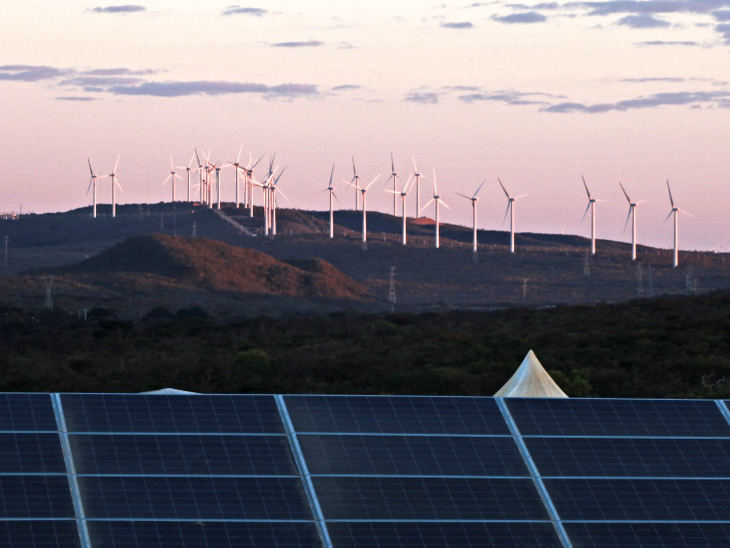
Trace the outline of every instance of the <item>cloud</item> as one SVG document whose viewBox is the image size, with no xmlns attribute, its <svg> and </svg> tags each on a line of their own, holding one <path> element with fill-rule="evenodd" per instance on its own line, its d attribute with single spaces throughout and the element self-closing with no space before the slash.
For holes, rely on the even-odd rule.
<svg viewBox="0 0 730 548">
<path fill-rule="evenodd" d="M 428 92 L 424 93 L 420 92 L 411 92 L 405 96 L 404 100 L 406 101 L 425 104 L 435 104 L 439 102 L 439 95 L 434 92 Z"/>
<path fill-rule="evenodd" d="M 332 88 L 331 87 L 331 91 L 337 92 L 338 91 L 349 91 L 358 90 L 362 89 L 362 86 L 358 85 L 350 84 L 342 84 L 344 85 L 339 85 Z"/>
<path fill-rule="evenodd" d="M 319 47 L 325 45 L 325 43 L 321 41 L 309 40 L 311 41 L 294 41 L 274 43 L 270 45 L 273 47 L 286 48 L 298 48 L 315 47 Z"/>
<path fill-rule="evenodd" d="M 4 65 L 0 67 L 0 80 L 31 82 L 54 79 L 69 73 L 69 69 L 64 69 L 47 66 L 25 65 Z"/>
<path fill-rule="evenodd" d="M 97 99 L 91 97 L 69 96 L 60 96 L 55 98 L 57 100 L 65 101 L 80 102 L 87 102 L 96 100 Z"/>
<path fill-rule="evenodd" d="M 730 24 L 724 24 L 716 25 L 715 29 L 718 33 L 722 35 L 725 43 L 730 45 Z"/>
<path fill-rule="evenodd" d="M 485 102 L 498 102 L 513 105 L 530 105 L 535 104 L 544 105 L 548 104 L 547 99 L 553 99 L 557 96 L 539 92 L 522 92 L 510 90 L 501 90 L 494 92 L 483 92 L 471 93 L 458 96 L 459 100 L 466 103 Z"/>
<path fill-rule="evenodd" d="M 256 17 L 260 17 L 268 13 L 268 10 L 260 8 L 250 7 L 230 6 L 221 13 L 225 16 L 236 15 L 247 15 Z"/>
<path fill-rule="evenodd" d="M 531 11 L 527 12 L 523 12 L 515 13 L 504 16 L 493 15 L 491 18 L 496 21 L 507 24 L 525 24 L 546 22 L 547 17 L 536 11 Z"/>
<path fill-rule="evenodd" d="M 715 20 L 723 22 L 728 21 L 730 21 L 730 10 L 716 10 L 718 11 L 711 12 L 711 14 L 715 19 Z"/>
<path fill-rule="evenodd" d="M 107 69 L 95 69 L 84 71 L 79 71 L 79 74 L 91 76 L 136 76 L 157 74 L 160 71 L 149 69 L 137 70 L 126 68 L 111 68 Z"/>
<path fill-rule="evenodd" d="M 273 86 L 257 83 L 244 83 L 225 81 L 192 81 L 182 82 L 170 81 L 168 82 L 146 82 L 138 85 L 124 86 L 113 86 L 105 90 L 113 94 L 120 95 L 165 97 L 176 97 L 196 95 L 202 95 L 215 96 L 229 94 L 245 94 L 249 93 L 262 94 L 273 98 L 280 97 L 311 97 L 319 95 L 317 87 L 312 84 L 298 84 L 290 83 Z"/>
<path fill-rule="evenodd" d="M 473 23 L 466 21 L 462 22 L 441 22 L 439 26 L 443 28 L 454 29 L 470 29 L 474 27 Z"/>
<path fill-rule="evenodd" d="M 641 46 L 701 46 L 700 42 L 690 41 L 669 41 L 655 40 L 653 41 L 649 41 L 637 42 L 636 45 Z"/>
<path fill-rule="evenodd" d="M 103 13 L 122 14 L 139 12 L 143 12 L 147 10 L 147 8 L 143 6 L 139 5 L 121 5 L 117 6 L 95 7 L 88 10 L 95 13 Z"/>
<path fill-rule="evenodd" d="M 659 28 L 665 28 L 670 26 L 669 22 L 657 18 L 648 14 L 638 14 L 636 15 L 628 15 L 618 20 L 615 24 L 636 29 Z"/>
<path fill-rule="evenodd" d="M 542 109 L 546 112 L 557 113 L 568 113 L 581 112 L 594 114 L 615 111 L 624 111 L 640 109 L 656 108 L 666 106 L 685 106 L 700 107 L 704 105 L 725 108 L 725 104 L 730 101 L 730 91 L 712 91 L 710 92 L 680 92 L 660 93 L 612 103 L 585 104 L 574 102 L 558 103 Z"/>
<path fill-rule="evenodd" d="M 589 15 L 608 15 L 625 13 L 632 14 L 686 13 L 705 14 L 726 6 L 730 7 L 730 0 L 609 0 L 603 1 L 573 2 L 565 5 L 586 8 L 590 10 Z"/>
<path fill-rule="evenodd" d="M 79 76 L 60 81 L 58 85 L 84 87 L 94 86 L 98 87 L 105 86 L 109 86 L 132 85 L 145 81 L 140 78 L 133 77 L 113 76 Z"/>
</svg>

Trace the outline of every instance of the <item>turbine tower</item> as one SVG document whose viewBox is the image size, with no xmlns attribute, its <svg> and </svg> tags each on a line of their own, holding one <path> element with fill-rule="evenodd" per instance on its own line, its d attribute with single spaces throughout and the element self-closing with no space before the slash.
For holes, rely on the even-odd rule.
<svg viewBox="0 0 730 548">
<path fill-rule="evenodd" d="M 370 187 L 380 176 L 379 174 L 369 183 L 364 187 L 359 187 L 347 181 L 343 181 L 347 184 L 354 187 L 361 193 L 362 197 L 363 216 L 362 227 L 362 245 L 363 251 L 367 250 L 367 218 L 366 197 L 367 191 Z"/>
<path fill-rule="evenodd" d="M 253 174 L 255 168 L 264 156 L 266 154 L 262 154 L 256 162 L 252 164 L 252 157 L 249 151 L 249 161 L 245 169 L 246 174 L 246 178 L 245 182 L 247 197 L 246 199 L 248 203 L 249 211 L 249 216 L 253 217 L 254 214 L 253 209 L 253 185 L 260 186 L 259 183 L 254 183 Z"/>
<path fill-rule="evenodd" d="M 235 173 L 235 205 L 236 209 L 240 208 L 239 187 L 239 170 L 241 169 L 240 162 L 239 162 L 242 149 L 244 143 L 241 143 L 235 162 L 229 162 L 225 167 L 234 167 Z"/>
<path fill-rule="evenodd" d="M 162 183 L 163 187 L 168 181 L 171 181 L 172 199 L 173 204 L 176 200 L 175 185 L 175 179 L 177 178 L 182 180 L 180 176 L 176 174 L 172 157 L 170 154 L 170 174 Z"/>
<path fill-rule="evenodd" d="M 588 188 L 584 177 L 581 176 L 587 195 L 588 199 L 588 203 L 586 209 L 582 218 L 581 222 L 583 221 L 590 210 L 591 216 L 591 242 L 590 251 L 591 255 L 595 255 L 596 251 L 596 235 L 595 228 L 596 230 L 595 215 L 595 205 L 597 201 L 596 199 L 592 198 L 591 194 Z"/>
<path fill-rule="evenodd" d="M 678 214 L 681 213 L 691 216 L 693 215 L 685 211 L 679 209 L 674 202 L 669 183 L 667 179 L 667 185 L 671 207 L 671 209 L 664 221 L 665 222 L 673 215 L 673 223 L 674 227 L 673 232 L 673 267 L 678 267 L 678 253 L 679 249 L 678 238 Z"/>
<path fill-rule="evenodd" d="M 629 204 L 629 209 L 624 228 L 624 232 L 631 218 L 632 224 L 632 236 L 631 261 L 636 260 L 637 256 L 637 231 L 636 208 L 638 204 L 647 201 L 645 200 L 633 203 L 621 182 L 618 183 L 625 196 Z"/>
<path fill-rule="evenodd" d="M 402 191 L 401 192 L 393 191 L 386 189 L 386 191 L 394 194 L 395 195 L 400 195 L 402 203 L 402 245 L 406 245 L 407 241 L 407 226 L 406 203 L 406 199 L 408 188 L 412 179 L 410 175 Z"/>
<path fill-rule="evenodd" d="M 198 167 L 199 178 L 199 182 L 200 202 L 205 204 L 204 197 L 204 175 L 203 164 L 201 163 L 197 148 L 195 148 L 195 157 L 197 161 Z"/>
<path fill-rule="evenodd" d="M 395 217 L 397 214 L 397 184 L 398 174 L 395 170 L 394 165 L 393 153 L 391 151 L 391 175 L 385 183 L 386 185 L 392 178 L 393 182 L 393 195 L 394 193 L 393 200 L 394 200 L 393 205 L 393 216 Z"/>
<path fill-rule="evenodd" d="M 334 209 L 333 198 L 339 202 L 334 192 L 333 183 L 333 176 L 335 164 L 333 164 L 330 178 L 328 187 L 322 192 L 329 191 L 329 237 L 331 240 L 334 236 L 334 217 L 333 213 Z"/>
<path fill-rule="evenodd" d="M 112 217 L 116 217 L 116 196 L 115 191 L 117 186 L 119 186 L 120 191 L 124 192 L 122 188 L 116 177 L 116 171 L 120 157 L 119 154 L 115 163 L 113 171 L 108 175 L 111 179 L 111 187 L 112 209 Z"/>
<path fill-rule="evenodd" d="M 473 228 L 473 244 L 472 249 L 473 253 L 477 253 L 478 248 L 477 233 L 477 208 L 478 194 L 485 183 L 486 178 L 479 186 L 475 192 L 471 197 L 457 192 L 455 193 L 471 201 L 472 208 Z"/>
<path fill-rule="evenodd" d="M 276 194 L 277 192 L 281 194 L 286 198 L 286 195 L 279 189 L 277 185 L 287 166 L 285 166 L 276 178 L 272 182 L 269 187 L 270 193 L 270 199 L 271 229 L 271 235 L 275 236 L 277 234 L 276 211 L 276 202 L 277 204 Z"/>
<path fill-rule="evenodd" d="M 412 156 L 412 160 L 414 172 L 413 174 L 415 178 L 416 198 L 416 211 L 415 218 L 419 218 L 421 210 L 420 203 L 421 203 L 420 198 L 420 179 L 422 175 L 418 170 L 416 166 L 415 158 Z"/>
<path fill-rule="evenodd" d="M 88 195 L 89 191 L 92 190 L 92 217 L 95 218 L 97 217 L 97 191 L 96 184 L 97 178 L 105 178 L 96 176 L 94 173 L 90 163 L 90 159 L 87 158 L 91 176 L 89 186 L 86 193 Z"/>
<path fill-rule="evenodd" d="M 439 209 L 439 205 L 442 205 L 448 209 L 451 208 L 440 198 L 442 197 L 438 194 L 437 187 L 435 168 L 433 171 L 433 192 L 434 190 L 433 198 L 426 203 L 423 208 L 424 209 L 433 202 L 435 206 L 435 247 L 438 248 L 440 247 L 440 230 Z"/>
<path fill-rule="evenodd" d="M 191 166 L 196 157 L 195 153 L 191 158 L 187 165 L 188 166 L 175 166 L 179 169 L 186 169 L 187 194 L 187 202 L 191 202 L 191 193 L 192 189 L 191 176 Z"/>
<path fill-rule="evenodd" d="M 522 195 L 515 197 L 510 196 L 510 195 L 499 178 L 497 179 L 508 200 L 508 203 L 503 221 L 506 220 L 508 213 L 510 217 L 510 253 L 515 253 L 515 232 L 516 228 L 515 219 L 515 203 L 517 199 L 527 196 L 528 195 Z"/>
</svg>

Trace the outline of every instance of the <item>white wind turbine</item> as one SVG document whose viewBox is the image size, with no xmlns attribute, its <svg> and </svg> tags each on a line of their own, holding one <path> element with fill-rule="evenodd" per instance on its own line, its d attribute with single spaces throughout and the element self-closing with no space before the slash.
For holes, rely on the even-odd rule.
<svg viewBox="0 0 730 548">
<path fill-rule="evenodd" d="M 187 201 L 191 203 L 191 191 L 192 187 L 191 178 L 191 168 L 193 161 L 196 157 L 195 153 L 191 158 L 187 165 L 188 166 L 175 166 L 179 169 L 186 169 L 187 195 Z"/>
<path fill-rule="evenodd" d="M 328 187 L 321 192 L 329 191 L 329 237 L 331 240 L 334 236 L 334 206 L 333 199 L 336 199 L 339 204 L 339 200 L 336 196 L 334 192 L 333 181 L 333 176 L 335 164 L 333 164 L 330 178 Z"/>
<path fill-rule="evenodd" d="M 673 267 L 678 267 L 678 253 L 679 249 L 678 238 L 678 214 L 682 213 L 690 216 L 694 216 L 692 214 L 679 209 L 674 202 L 668 179 L 667 181 L 667 185 L 670 201 L 671 209 L 664 221 L 665 223 L 672 215 L 674 228 L 673 233 Z"/>
<path fill-rule="evenodd" d="M 246 199 L 249 209 L 249 216 L 253 217 L 254 213 L 253 208 L 253 186 L 260 186 L 259 183 L 254 183 L 253 174 L 255 168 L 265 155 L 263 153 L 256 162 L 252 164 L 253 159 L 252 158 L 251 152 L 249 152 L 249 161 L 246 167 L 243 168 L 246 174 L 245 185 L 246 191 Z"/>
<path fill-rule="evenodd" d="M 433 173 L 433 187 L 434 191 L 433 198 L 423 206 L 423 210 L 424 209 L 433 202 L 435 206 L 435 247 L 438 248 L 440 247 L 440 230 L 439 209 L 439 205 L 442 205 L 448 209 L 450 208 L 441 198 L 437 190 L 437 184 L 435 170 L 434 168 Z"/>
<path fill-rule="evenodd" d="M 367 250 L 367 219 L 366 196 L 367 192 L 370 187 L 380 176 L 379 174 L 369 183 L 364 187 L 359 187 L 352 183 L 347 181 L 342 181 L 347 184 L 357 189 L 361 193 L 362 197 L 363 216 L 362 227 L 362 242 L 363 250 Z"/>
<path fill-rule="evenodd" d="M 420 205 L 421 201 L 420 200 L 420 179 L 422 175 L 418 170 L 416 166 L 415 158 L 413 156 L 412 159 L 413 167 L 414 171 L 413 176 L 415 177 L 416 199 L 416 212 L 415 217 L 418 218 L 420 217 L 421 208 Z"/>
<path fill-rule="evenodd" d="M 393 182 L 393 195 L 394 193 L 393 200 L 394 200 L 393 205 L 393 216 L 395 217 L 397 214 L 397 184 L 398 174 L 395 170 L 394 165 L 393 153 L 391 151 L 391 175 L 385 183 L 386 185 L 392 178 Z"/>
<path fill-rule="evenodd" d="M 406 198 L 409 186 L 410 186 L 411 178 L 410 175 L 404 186 L 403 190 L 399 192 L 386 189 L 386 192 L 393 193 L 395 197 L 396 195 L 400 195 L 402 204 L 402 245 L 407 245 L 407 226 L 406 203 Z"/>
<path fill-rule="evenodd" d="M 224 167 L 234 167 L 235 173 L 235 205 L 236 209 L 240 208 L 239 185 L 239 170 L 242 169 L 239 161 L 240 157 L 242 151 L 243 143 L 241 143 L 235 162 L 230 162 Z"/>
<path fill-rule="evenodd" d="M 204 167 L 201 162 L 200 157 L 198 153 L 197 148 L 195 148 L 195 157 L 197 161 L 198 166 L 199 180 L 199 184 L 200 200 L 201 204 L 205 204 L 204 194 L 205 196 L 204 173 Z M 205 173 L 207 173 L 207 169 L 206 167 Z"/>
<path fill-rule="evenodd" d="M 510 217 L 510 252 L 515 253 L 515 232 L 516 228 L 515 219 L 515 204 L 516 200 L 526 196 L 526 194 L 514 197 L 510 196 L 510 195 L 499 178 L 497 179 L 508 200 L 508 204 L 503 221 L 506 220 L 508 213 Z"/>
<path fill-rule="evenodd" d="M 271 225 L 271 234 L 275 236 L 277 233 L 276 210 L 277 199 L 276 194 L 277 192 L 286 198 L 286 195 L 281 191 L 277 185 L 287 166 L 285 166 L 276 178 L 272 182 L 269 186 L 270 197 Z"/>
<path fill-rule="evenodd" d="M 183 179 L 180 176 L 176 174 L 172 157 L 170 154 L 170 174 L 162 183 L 163 187 L 168 181 L 171 181 L 172 198 L 172 202 L 175 202 L 176 196 L 175 189 L 176 191 L 175 180 L 177 178 L 181 180 Z"/>
<path fill-rule="evenodd" d="M 478 246 L 477 235 L 477 208 L 478 194 L 485 183 L 486 178 L 479 186 L 473 195 L 469 196 L 457 192 L 455 193 L 471 201 L 472 208 L 473 228 L 473 245 L 472 247 L 473 253 L 477 253 Z"/>
<path fill-rule="evenodd" d="M 116 177 L 116 171 L 120 157 L 119 154 L 115 163 L 113 171 L 108 175 L 111 179 L 111 187 L 112 209 L 112 217 L 116 217 L 116 196 L 115 191 L 117 186 L 119 186 L 120 191 L 124 192 L 122 188 Z"/>
<path fill-rule="evenodd" d="M 90 171 L 90 179 L 89 186 L 86 193 L 88 195 L 89 191 L 92 190 L 92 217 L 95 218 L 97 217 L 97 192 L 96 183 L 97 179 L 106 178 L 104 177 L 99 177 L 96 175 L 94 173 L 90 163 L 90 159 L 87 158 L 88 163 Z"/>
<path fill-rule="evenodd" d="M 354 158 L 352 155 L 353 177 L 348 184 L 356 189 L 355 194 L 356 199 L 355 202 L 355 211 L 359 210 L 359 198 L 358 191 L 360 190 L 359 181 L 359 176 L 356 169 Z"/>
<path fill-rule="evenodd" d="M 581 176 L 587 195 L 588 199 L 588 203 L 586 209 L 582 218 L 581 222 L 583 221 L 590 210 L 591 216 L 591 245 L 590 249 L 593 256 L 596 252 L 596 229 L 595 206 L 596 202 L 601 200 L 597 200 L 591 196 L 591 194 L 588 188 L 584 177 Z"/>
<path fill-rule="evenodd" d="M 642 200 L 638 202 L 632 202 L 622 183 L 618 182 L 629 204 L 629 209 L 624 228 L 625 230 L 630 218 L 632 221 L 632 237 L 631 260 L 636 260 L 637 256 L 637 229 L 636 208 L 638 204 L 648 200 Z"/>
</svg>

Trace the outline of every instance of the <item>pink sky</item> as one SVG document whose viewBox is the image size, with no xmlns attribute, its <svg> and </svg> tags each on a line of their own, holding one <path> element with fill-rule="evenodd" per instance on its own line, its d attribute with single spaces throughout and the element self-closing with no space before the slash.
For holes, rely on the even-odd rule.
<svg viewBox="0 0 730 548">
<path fill-rule="evenodd" d="M 125 191 L 121 203 L 170 200 L 169 186 L 163 187 L 171 153 L 178 164 L 187 163 L 195 147 L 212 151 L 213 160 L 233 160 L 242 142 L 246 155 L 276 152 L 278 162 L 289 165 L 281 184 L 289 199 L 283 206 L 310 209 L 327 208 L 325 189 L 333 162 L 336 182 L 351 177 L 350 156 L 354 155 L 363 178 L 389 177 L 391 151 L 398 171 L 407 175 L 414 155 L 429 194 L 435 167 L 441 194 L 452 210 L 442 211 L 445 222 L 470 224 L 470 205 L 454 191 L 469 194 L 486 178 L 480 197 L 480 229 L 501 229 L 506 201 L 496 181 L 499 176 L 513 194 L 530 194 L 518 203 L 518 231 L 588 234 L 588 222 L 580 223 L 586 204 L 581 173 L 598 199 L 598 237 L 628 241 L 629 233 L 623 232 L 628 206 L 617 182 L 622 181 L 634 200 L 649 199 L 639 209 L 639 243 L 670 247 L 671 223 L 661 224 L 670 209 L 665 180 L 669 179 L 678 205 L 696 216 L 680 218 L 680 244 L 683 249 L 730 249 L 726 216 L 730 173 L 727 165 L 730 122 L 730 0 L 534 3 L 477 3 L 369 2 L 365 8 L 320 1 L 311 6 L 288 0 L 238 5 L 212 2 L 160 1 L 121 5 L 41 0 L 1 6 L 0 98 L 3 107 L 0 188 L 0 211 L 59 211 L 89 205 L 87 156 L 99 173 L 108 172 L 121 153 L 118 175 Z M 392 211 L 392 198 L 378 182 L 368 197 L 369 209 Z M 336 188 L 344 207 L 352 208 L 351 189 L 342 183 Z M 224 172 L 224 199 L 233 200 L 233 172 Z M 108 188 L 100 189 L 100 202 L 109 202 Z"/>
</svg>

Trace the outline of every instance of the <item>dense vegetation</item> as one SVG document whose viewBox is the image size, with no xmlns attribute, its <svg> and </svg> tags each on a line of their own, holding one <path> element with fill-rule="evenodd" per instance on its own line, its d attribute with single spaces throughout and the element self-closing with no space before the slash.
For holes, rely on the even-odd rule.
<svg viewBox="0 0 730 548">
<path fill-rule="evenodd" d="M 257 318 L 231 323 L 216 322 L 200 309 L 155 310 L 139 323 L 118 320 L 95 309 L 86 321 L 60 311 L 28 313 L 8 307 L 0 308 L 0 391 L 67 391 L 134 392 L 170 387 L 200 392 L 317 393 L 493 394 L 513 373 L 529 349 L 533 349 L 548 371 L 570 396 L 720 398 L 730 395 L 730 293 L 718 292 L 698 297 L 666 297 L 614 305 L 579 306 L 538 310 L 519 308 L 493 313 L 459 312 L 414 315 L 396 314 L 382 316 L 341 313 L 328 316 L 295 316 L 285 319 Z"/>
</svg>

